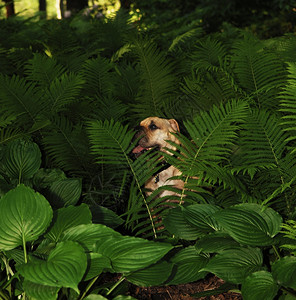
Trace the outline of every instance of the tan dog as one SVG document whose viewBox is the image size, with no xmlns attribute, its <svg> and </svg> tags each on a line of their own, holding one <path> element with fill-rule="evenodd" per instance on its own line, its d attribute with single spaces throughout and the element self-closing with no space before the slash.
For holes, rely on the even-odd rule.
<svg viewBox="0 0 296 300">
<path fill-rule="evenodd" d="M 180 143 L 176 136 L 171 133 L 179 132 L 179 126 L 176 120 L 172 119 L 164 119 L 157 117 L 150 117 L 141 121 L 138 133 L 137 132 L 136 137 L 144 136 L 139 140 L 137 147 L 133 151 L 133 153 L 138 154 L 145 150 L 149 150 L 155 147 L 157 147 L 160 151 L 169 153 L 165 148 L 176 150 L 176 148 L 167 142 L 169 140 L 177 144 L 181 144 Z M 169 185 L 176 188 L 182 190 L 184 186 L 184 182 L 179 179 L 169 179 L 172 177 L 181 175 L 181 172 L 172 165 L 164 164 L 164 168 L 161 168 L 160 172 L 151 178 L 146 182 L 145 187 L 148 190 L 147 195 L 150 195 L 153 191 L 162 186 Z M 166 190 L 164 190 L 157 196 L 162 197 L 170 195 L 176 195 L 176 193 Z"/>
</svg>

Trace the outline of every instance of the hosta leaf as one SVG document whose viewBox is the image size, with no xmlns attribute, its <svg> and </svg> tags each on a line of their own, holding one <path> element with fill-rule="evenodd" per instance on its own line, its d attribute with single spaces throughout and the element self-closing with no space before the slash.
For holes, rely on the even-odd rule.
<svg viewBox="0 0 296 300">
<path fill-rule="evenodd" d="M 16 140 L 11 142 L 6 146 L 3 157 L 3 165 L 8 176 L 13 179 L 17 179 L 19 183 L 26 179 L 30 179 L 38 170 L 41 164 L 41 153 L 39 147 L 34 143 L 28 141 L 20 140 Z"/>
<path fill-rule="evenodd" d="M 258 271 L 248 276 L 245 280 L 242 285 L 242 295 L 244 300 L 259 300 L 257 299 L 271 300 L 275 297 L 278 291 L 278 286 L 274 279 L 273 280 L 272 274 L 266 271 Z"/>
<path fill-rule="evenodd" d="M 34 299 L 43 300 L 53 300 L 57 299 L 58 295 L 59 287 L 55 287 L 38 284 L 31 282 L 27 280 L 24 280 L 23 284 L 23 288 L 26 293 L 28 296 Z"/>
<path fill-rule="evenodd" d="M 201 234 L 199 230 L 194 226 L 190 224 L 186 221 L 181 208 L 177 207 L 178 208 L 170 209 L 168 215 L 168 216 L 164 218 L 163 222 L 167 231 L 172 234 L 179 238 L 187 240 L 196 240 Z"/>
<path fill-rule="evenodd" d="M 112 267 L 111 262 L 108 258 L 98 253 L 90 253 L 89 256 L 88 266 L 86 276 L 85 274 L 84 281 L 85 281 L 89 280 L 97 276 L 103 272 L 104 270 L 108 270 L 112 271 Z"/>
<path fill-rule="evenodd" d="M 286 287 L 290 287 L 291 288 L 296 289 L 296 280 L 295 282 L 296 274 L 296 257 L 287 257 L 289 256 L 282 258 L 274 263 L 272 266 L 272 273 L 276 281 L 280 284 Z"/>
<path fill-rule="evenodd" d="M 162 284 L 163 282 L 167 280 L 171 273 L 173 266 L 173 264 L 171 264 L 165 261 L 160 262 L 146 268 L 132 273 L 126 276 L 126 279 L 136 285 L 141 286 L 154 286 Z"/>
<path fill-rule="evenodd" d="M 218 224 L 215 220 L 213 216 L 213 214 L 220 210 L 220 208 L 216 206 L 208 204 L 194 204 L 196 205 L 191 205 L 183 209 L 183 214 L 186 220 L 192 225 L 197 227 L 199 231 L 207 233 L 208 232 L 219 229 L 219 225 Z"/>
<path fill-rule="evenodd" d="M 139 238 L 132 237 L 126 236 L 115 236 L 103 241 L 103 240 L 97 243 L 95 251 L 107 257 L 111 260 L 114 270 L 119 273 L 130 272 L 142 269 L 156 262 L 164 256 L 168 252 L 173 248 L 170 244 L 163 243 L 150 241 Z"/>
<path fill-rule="evenodd" d="M 10 250 L 15 248 L 20 245 L 22 245 L 26 242 L 34 241 L 44 232 L 49 225 L 52 219 L 52 209 L 46 199 L 40 194 L 22 184 L 11 190 L 0 199 L 0 249 L 5 250 Z"/>
<path fill-rule="evenodd" d="M 103 224 L 109 227 L 115 228 L 118 226 L 123 224 L 124 222 L 124 220 L 113 212 L 113 211 L 109 209 L 102 206 L 97 205 L 93 207 L 91 207 L 91 211 L 93 216 L 93 222 L 96 223 Z"/>
<path fill-rule="evenodd" d="M 207 265 L 203 270 L 213 273 L 224 280 L 229 282 L 238 284 L 242 283 L 247 276 L 254 272 L 258 271 L 262 269 L 263 258 L 260 249 L 254 248 L 242 248 L 240 249 L 232 249 L 226 250 L 218 254 L 211 259 Z"/>
<path fill-rule="evenodd" d="M 52 183 L 49 189 L 48 196 L 49 201 L 55 206 L 58 207 L 62 207 L 70 205 L 75 205 L 78 201 L 81 195 L 82 187 L 82 183 L 80 179 L 70 178 L 68 178 L 63 180 L 57 181 Z"/>
<path fill-rule="evenodd" d="M 93 294 L 88 295 L 86 298 L 83 299 L 88 300 L 108 300 L 108 299 L 101 295 Z"/>
<path fill-rule="evenodd" d="M 245 245 L 258 246 L 267 246 L 272 244 L 274 235 L 280 230 L 281 220 L 277 215 L 270 214 L 266 215 L 266 213 L 258 211 L 252 209 L 247 206 L 235 206 L 220 211 L 215 214 L 215 218 L 232 238 L 238 242 Z"/>
<path fill-rule="evenodd" d="M 166 284 L 173 285 L 188 283 L 204 278 L 207 273 L 200 270 L 208 264 L 209 257 L 205 255 L 199 254 L 193 246 L 190 246 L 184 249 L 183 249 L 174 256 L 170 261 L 175 264 L 176 268 L 173 272 L 172 276 L 173 276 L 171 280 Z"/>
<path fill-rule="evenodd" d="M 209 234 L 203 237 L 196 242 L 195 247 L 198 252 L 214 253 L 218 253 L 222 251 L 227 249 L 240 248 L 240 244 L 238 243 L 234 240 L 228 235 L 224 233 L 219 232 L 215 233 Z"/>
<path fill-rule="evenodd" d="M 73 289 L 77 292 L 79 292 L 78 288 L 78 284 L 81 280 L 85 272 L 87 265 L 87 259 L 83 248 L 76 243 L 70 241 L 58 243 L 56 247 L 50 254 L 47 261 L 41 261 L 37 263 L 30 263 L 24 264 L 18 267 L 18 270 L 25 279 L 38 284 L 42 284 L 54 287 L 68 287 Z"/>
<path fill-rule="evenodd" d="M 63 233 L 68 229 L 75 226 L 82 224 L 90 224 L 92 216 L 90 210 L 86 204 L 82 204 L 79 206 L 70 206 L 56 210 L 54 213 L 54 220 L 53 225 L 50 230 L 46 235 L 47 238 L 54 242 L 58 242 Z"/>
<path fill-rule="evenodd" d="M 120 234 L 112 229 L 100 224 L 83 224 L 73 227 L 69 228 L 64 234 L 62 238 L 63 241 L 69 241 L 67 240 L 75 241 L 82 245 L 83 247 L 89 251 L 92 251 L 96 243 L 105 240 L 110 237 L 113 236 L 119 236 L 120 238 Z"/>
</svg>

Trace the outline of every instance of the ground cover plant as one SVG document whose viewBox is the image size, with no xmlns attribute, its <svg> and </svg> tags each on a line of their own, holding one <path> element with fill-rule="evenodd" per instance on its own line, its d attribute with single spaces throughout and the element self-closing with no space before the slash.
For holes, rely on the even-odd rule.
<svg viewBox="0 0 296 300">
<path fill-rule="evenodd" d="M 295 218 L 295 123 L 296 68 L 295 36 L 290 35 L 261 41 L 251 34 L 225 24 L 224 32 L 205 35 L 197 23 L 173 38 L 160 40 L 128 20 L 130 15 L 120 11 L 115 17 L 99 19 L 79 16 L 66 20 L 33 21 L 15 18 L 0 21 L 0 131 L 0 255 L 1 261 L 0 298 L 46 299 L 132 299 L 127 292 L 127 282 L 140 286 L 175 285 L 193 282 L 214 274 L 227 282 L 223 289 L 240 291 L 244 299 L 292 299 L 296 297 Z M 143 185 L 159 168 L 157 152 L 149 151 L 134 160 L 130 154 L 136 143 L 133 138 L 135 125 L 148 115 L 177 119 L 181 127 L 179 138 L 183 145 L 165 159 L 182 171 L 185 189 L 172 199 L 178 202 L 170 207 L 163 206 L 157 190 L 147 198 Z M 112 284 L 103 280 L 109 273 L 116 274 L 118 280 Z"/>
</svg>

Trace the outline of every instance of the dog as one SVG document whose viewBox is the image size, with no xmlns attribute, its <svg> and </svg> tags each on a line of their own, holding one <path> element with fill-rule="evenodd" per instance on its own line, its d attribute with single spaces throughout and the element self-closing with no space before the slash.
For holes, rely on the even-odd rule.
<svg viewBox="0 0 296 300">
<path fill-rule="evenodd" d="M 178 122 L 174 119 L 165 119 L 157 117 L 149 117 L 140 122 L 135 138 L 140 138 L 138 145 L 131 151 L 136 155 L 140 155 L 141 152 L 155 148 L 161 152 L 171 153 L 165 148 L 175 150 L 177 148 L 166 141 L 171 141 L 180 146 L 180 142 L 174 133 L 180 132 Z M 147 196 L 160 187 L 168 185 L 178 189 L 183 190 L 184 186 L 184 182 L 180 179 L 176 179 L 171 177 L 179 177 L 182 173 L 175 167 L 165 162 L 163 156 L 161 159 L 162 166 L 159 172 L 152 177 L 145 183 L 145 187 Z M 158 195 L 158 197 L 173 196 L 179 195 L 177 193 L 167 190 L 162 190 Z M 179 202 L 173 200 L 171 202 Z"/>
</svg>

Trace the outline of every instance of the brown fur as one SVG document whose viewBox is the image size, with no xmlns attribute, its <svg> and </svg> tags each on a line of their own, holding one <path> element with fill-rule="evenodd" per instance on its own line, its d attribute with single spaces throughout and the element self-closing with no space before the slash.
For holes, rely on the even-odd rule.
<svg viewBox="0 0 296 300">
<path fill-rule="evenodd" d="M 178 139 L 173 133 L 179 132 L 179 126 L 176 120 L 172 119 L 164 119 L 157 117 L 149 117 L 140 122 L 140 129 L 136 136 L 138 137 L 143 136 L 139 141 L 139 146 L 135 148 L 133 152 L 136 153 L 140 152 L 141 150 L 150 149 L 154 147 L 158 147 L 160 151 L 169 153 L 164 147 L 175 150 L 177 149 L 166 141 L 168 140 L 172 141 L 177 144 L 181 144 Z M 160 187 L 165 185 L 169 185 L 178 189 L 182 190 L 184 186 L 184 181 L 177 179 L 169 179 L 172 177 L 181 175 L 181 172 L 172 165 L 151 178 L 146 182 L 145 187 L 148 190 L 147 195 L 149 195 L 155 190 Z M 177 194 L 171 191 L 165 190 L 159 194 L 159 197 L 162 197 L 170 195 L 174 195 Z"/>
</svg>

